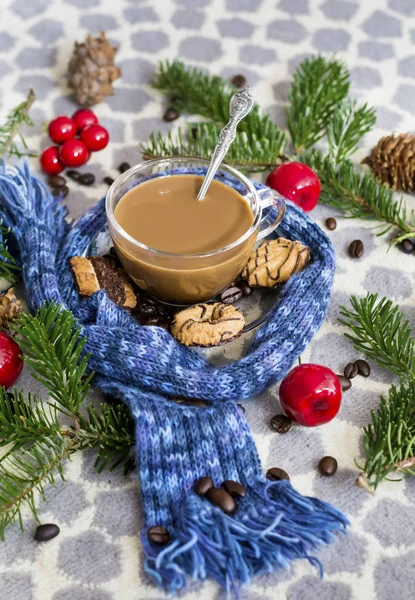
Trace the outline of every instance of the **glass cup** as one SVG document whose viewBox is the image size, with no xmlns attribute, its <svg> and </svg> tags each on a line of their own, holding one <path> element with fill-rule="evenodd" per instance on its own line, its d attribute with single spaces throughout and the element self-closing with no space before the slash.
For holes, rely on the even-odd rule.
<svg viewBox="0 0 415 600">
<path fill-rule="evenodd" d="M 110 234 L 116 251 L 126 272 L 138 286 L 152 296 L 163 302 L 176 305 L 188 305 L 208 300 L 224 290 L 234 281 L 243 269 L 256 242 L 270 234 L 282 220 L 285 212 L 285 203 L 283 198 L 272 190 L 256 190 L 252 182 L 241 173 L 230 166 L 222 165 L 214 178 L 227 185 L 232 185 L 248 202 L 253 214 L 253 222 L 249 229 L 238 239 L 225 247 L 207 253 L 177 254 L 161 251 L 151 248 L 130 236 L 115 219 L 114 211 L 119 201 L 129 190 L 143 182 L 156 177 L 168 177 L 172 175 L 204 175 L 209 164 L 208 160 L 200 158 L 174 157 L 147 161 L 132 167 L 117 178 L 108 191 L 106 199 L 106 212 Z"/>
</svg>

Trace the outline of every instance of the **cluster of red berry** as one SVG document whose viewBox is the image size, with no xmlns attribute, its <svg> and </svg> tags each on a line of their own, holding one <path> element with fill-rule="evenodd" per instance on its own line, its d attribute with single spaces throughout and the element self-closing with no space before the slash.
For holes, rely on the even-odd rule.
<svg viewBox="0 0 415 600">
<path fill-rule="evenodd" d="M 51 121 L 48 128 L 48 134 L 52 141 L 60 146 L 50 146 L 41 154 L 40 161 L 42 167 L 45 172 L 51 175 L 57 174 L 63 171 L 65 167 L 78 167 L 89 161 L 90 153 L 100 151 L 107 146 L 109 139 L 108 131 L 98 123 L 98 119 L 94 112 L 88 109 L 79 109 L 70 117 L 60 116 Z"/>
</svg>

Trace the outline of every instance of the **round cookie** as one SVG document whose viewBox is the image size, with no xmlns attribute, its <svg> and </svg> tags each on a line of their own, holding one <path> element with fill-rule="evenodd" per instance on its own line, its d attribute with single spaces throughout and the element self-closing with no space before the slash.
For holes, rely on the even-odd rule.
<svg viewBox="0 0 415 600">
<path fill-rule="evenodd" d="M 175 338 L 186 346 L 205 346 L 203 347 L 215 346 L 233 339 L 240 335 L 245 324 L 244 314 L 239 309 L 231 305 L 227 305 L 222 303 L 214 303 L 212 304 L 198 304 L 181 311 L 175 315 L 171 327 L 171 331 Z"/>
</svg>

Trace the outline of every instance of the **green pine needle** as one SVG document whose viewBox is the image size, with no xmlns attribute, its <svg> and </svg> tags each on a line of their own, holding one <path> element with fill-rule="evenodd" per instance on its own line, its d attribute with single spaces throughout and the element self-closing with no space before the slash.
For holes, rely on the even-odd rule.
<svg viewBox="0 0 415 600">
<path fill-rule="evenodd" d="M 413 210 L 409 215 L 403 198 L 394 201 L 393 191 L 381 184 L 371 172 L 364 173 L 349 160 L 343 160 L 339 165 L 335 165 L 331 157 L 327 156 L 316 150 L 312 150 L 304 153 L 298 157 L 300 161 L 306 164 L 317 173 L 321 184 L 320 201 L 344 212 L 346 217 L 380 221 L 381 231 L 376 235 L 382 235 L 394 228 L 399 232 L 404 232 L 408 233 L 415 232 L 415 216 Z"/>
<path fill-rule="evenodd" d="M 355 350 L 364 354 L 380 366 L 401 378 L 401 387 L 392 386 L 387 399 L 381 396 L 379 409 L 371 411 L 372 423 L 364 429 L 364 442 L 366 462 L 356 484 L 370 491 L 376 488 L 390 473 L 398 471 L 415 475 L 415 341 L 408 323 L 399 308 L 386 298 L 379 299 L 377 294 L 369 294 L 360 300 L 353 296 L 350 298 L 351 308 L 340 306 L 340 322 L 350 330 L 344 335 L 350 339 Z"/>
<path fill-rule="evenodd" d="M 28 155 L 26 142 L 19 130 L 25 124 L 33 127 L 33 122 L 29 116 L 29 111 L 35 99 L 35 95 L 34 90 L 30 89 L 26 100 L 13 109 L 8 116 L 8 119 L 4 125 L 0 126 L 0 159 L 5 158 L 8 156 L 15 156 L 20 157 Z M 21 151 L 15 141 L 15 137 L 18 137 L 25 150 Z M 29 154 L 29 156 L 34 156 L 33 154 Z"/>
<path fill-rule="evenodd" d="M 216 146 L 221 127 L 212 123 L 200 123 L 186 129 L 179 129 L 176 134 L 168 133 L 165 137 L 161 133 L 151 134 L 146 144 L 142 145 L 141 150 L 145 158 L 181 156 L 210 159 Z M 278 157 L 282 154 L 285 143 L 285 138 L 281 131 L 276 131 L 274 137 L 257 138 L 256 134 L 245 131 L 237 132 L 235 140 L 230 147 L 226 157 L 227 164 L 236 166 L 252 172 L 274 168 Z"/>
<path fill-rule="evenodd" d="M 8 249 L 7 242 L 7 237 L 10 232 L 10 230 L 2 225 L 0 224 L 0 278 L 5 278 L 12 286 L 19 280 L 18 273 L 20 269 L 19 265 L 16 262 L 14 258 L 10 253 Z"/>
<path fill-rule="evenodd" d="M 376 122 L 376 114 L 374 109 L 365 104 L 358 107 L 356 101 L 352 101 L 348 98 L 344 103 L 336 107 L 331 118 L 326 127 L 326 133 L 330 149 L 329 154 L 337 165 L 345 160 L 358 149 L 358 143 L 362 137 L 372 129 Z"/>
<path fill-rule="evenodd" d="M 290 104 L 287 114 L 288 129 L 297 153 L 309 148 L 315 144 L 324 137 L 328 125 L 333 116 L 337 106 L 343 102 L 348 94 L 350 82 L 349 72 L 343 63 L 333 58 L 328 60 L 320 56 L 304 60 L 296 70 L 288 97 Z"/>
</svg>

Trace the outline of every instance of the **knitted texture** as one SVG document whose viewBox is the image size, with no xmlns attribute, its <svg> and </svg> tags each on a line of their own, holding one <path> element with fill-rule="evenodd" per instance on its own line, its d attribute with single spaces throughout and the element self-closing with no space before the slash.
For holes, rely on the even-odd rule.
<svg viewBox="0 0 415 600">
<path fill-rule="evenodd" d="M 252 398 L 283 377 L 322 323 L 328 306 L 335 267 L 334 253 L 328 237 L 299 209 L 288 202 L 286 215 L 279 228 L 280 236 L 299 240 L 311 248 L 312 263 L 284 285 L 268 320 L 259 330 L 247 355 L 234 363 L 216 368 L 196 352 L 181 345 L 163 328 L 140 326 L 128 313 L 111 302 L 105 292 L 98 292 L 91 298 L 80 298 L 75 288 L 68 258 L 84 253 L 93 238 L 105 227 L 106 220 L 103 200 L 95 206 L 75 225 L 66 222 L 67 212 L 50 194 L 43 184 L 30 174 L 27 163 L 18 168 L 2 168 L 0 175 L 0 204 L 5 225 L 11 227 L 20 252 L 20 261 L 30 309 L 35 311 L 45 302 L 55 301 L 73 312 L 87 341 L 85 351 L 92 353 L 88 364 L 96 373 L 95 386 L 127 402 L 136 423 L 137 459 L 146 526 L 165 525 L 171 534 L 171 542 L 165 547 L 155 546 L 142 534 L 146 568 L 156 581 L 173 591 L 183 588 L 188 578 L 201 579 L 212 576 L 229 592 L 236 591 L 254 575 L 285 566 L 293 559 L 303 557 L 315 562 L 308 554 L 321 543 L 331 541 L 334 532 L 345 528 L 348 519 L 325 502 L 300 496 L 288 482 L 269 482 L 264 479 L 257 451 L 243 415 L 233 401 Z M 229 516 L 192 492 L 195 481 L 203 475 L 211 476 L 218 487 L 225 478 L 239 481 L 247 487 L 247 497 L 240 501 L 235 515 Z M 168 399 L 168 395 L 204 399 L 209 405 L 206 409 L 179 405 Z"/>
</svg>

